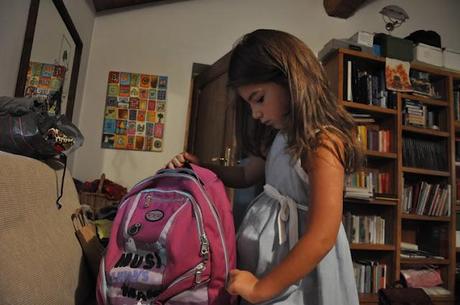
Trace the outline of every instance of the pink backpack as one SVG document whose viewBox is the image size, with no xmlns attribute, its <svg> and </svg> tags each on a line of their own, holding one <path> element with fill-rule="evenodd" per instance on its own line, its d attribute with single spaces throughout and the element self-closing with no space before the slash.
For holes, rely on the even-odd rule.
<svg viewBox="0 0 460 305">
<path fill-rule="evenodd" d="M 97 287 L 97 298 L 100 305 L 133 305 L 150 304 L 155 305 L 198 304 L 202 305 L 211 304 L 221 305 L 234 303 L 235 299 L 228 294 L 225 289 L 229 271 L 235 267 L 236 257 L 235 234 L 231 206 L 222 183 L 215 174 L 206 169 L 193 165 L 192 169 L 182 168 L 172 170 L 166 169 L 158 171 L 157 174 L 138 183 L 123 199 L 113 223 L 110 240 L 100 266 Z"/>
</svg>

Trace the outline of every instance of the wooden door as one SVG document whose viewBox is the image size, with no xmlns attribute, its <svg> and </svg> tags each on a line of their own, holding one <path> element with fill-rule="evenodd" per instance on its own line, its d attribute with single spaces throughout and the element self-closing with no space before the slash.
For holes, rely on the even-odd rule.
<svg viewBox="0 0 460 305">
<path fill-rule="evenodd" d="M 203 163 L 214 163 L 229 166 L 234 165 L 235 155 L 235 115 L 234 108 L 227 95 L 227 70 L 230 56 L 230 52 L 193 79 L 193 86 L 191 112 L 189 120 L 189 130 L 186 150 L 198 156 Z"/>
<path fill-rule="evenodd" d="M 186 140 L 186 147 L 188 151 L 198 156 L 202 162 L 219 164 L 227 166 L 233 166 L 237 164 L 243 156 L 238 151 L 236 147 L 235 126 L 235 109 L 227 93 L 227 73 L 230 56 L 230 52 L 199 74 L 193 79 L 191 108 L 189 119 L 189 127 L 188 136 Z M 236 228 L 238 228 L 244 216 L 248 204 L 261 192 L 263 183 L 244 189 L 233 189 L 227 188 L 227 193 L 233 205 L 233 213 Z M 244 158 L 241 163 L 245 162 Z"/>
</svg>

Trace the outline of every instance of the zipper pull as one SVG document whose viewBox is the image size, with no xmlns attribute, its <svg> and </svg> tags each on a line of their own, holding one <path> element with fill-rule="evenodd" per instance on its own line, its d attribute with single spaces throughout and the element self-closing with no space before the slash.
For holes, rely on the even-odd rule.
<svg viewBox="0 0 460 305">
<path fill-rule="evenodd" d="M 209 242 L 205 234 L 202 234 L 200 238 L 201 244 L 201 248 L 200 253 L 201 251 L 201 256 L 205 257 L 206 259 L 208 258 L 209 248 Z"/>
<path fill-rule="evenodd" d="M 203 262 L 201 263 L 195 267 L 196 272 L 195 273 L 195 284 L 197 284 L 201 283 L 202 279 L 201 276 L 205 268 L 205 264 Z"/>
</svg>

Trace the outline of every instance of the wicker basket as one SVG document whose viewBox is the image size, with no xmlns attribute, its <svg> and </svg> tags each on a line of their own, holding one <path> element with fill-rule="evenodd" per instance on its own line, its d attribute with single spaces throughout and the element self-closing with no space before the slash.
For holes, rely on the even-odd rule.
<svg viewBox="0 0 460 305">
<path fill-rule="evenodd" d="M 106 207 L 115 206 L 118 204 L 118 200 L 112 200 L 107 198 L 105 194 L 102 193 L 102 190 L 105 178 L 105 174 L 102 174 L 100 178 L 99 184 L 96 192 L 80 192 L 79 194 L 80 204 L 85 205 L 89 205 L 94 211 L 96 213 L 101 209 Z"/>
</svg>

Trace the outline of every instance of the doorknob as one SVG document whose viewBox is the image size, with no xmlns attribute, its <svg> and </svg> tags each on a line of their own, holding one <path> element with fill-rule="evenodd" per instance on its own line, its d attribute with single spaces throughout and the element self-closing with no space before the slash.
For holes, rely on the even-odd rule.
<svg viewBox="0 0 460 305">
<path fill-rule="evenodd" d="M 214 162 L 219 161 L 221 165 L 228 166 L 230 165 L 231 151 L 232 149 L 229 147 L 228 146 L 225 150 L 225 152 L 224 157 L 212 157 L 211 160 L 212 161 Z"/>
</svg>

